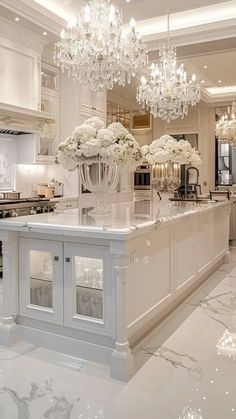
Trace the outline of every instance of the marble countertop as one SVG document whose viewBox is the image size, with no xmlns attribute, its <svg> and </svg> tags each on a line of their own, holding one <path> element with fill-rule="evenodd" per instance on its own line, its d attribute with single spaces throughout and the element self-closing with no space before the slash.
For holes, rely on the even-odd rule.
<svg viewBox="0 0 236 419">
<path fill-rule="evenodd" d="M 77 236 L 95 238 L 120 239 L 126 239 L 128 235 L 141 234 L 146 231 L 158 228 L 167 223 L 177 222 L 184 217 L 188 217 L 203 211 L 212 211 L 218 208 L 231 206 L 228 202 L 210 202 L 202 204 L 189 203 L 188 206 L 178 206 L 171 204 L 161 203 L 153 202 L 147 199 L 110 205 L 111 211 L 108 215 L 102 216 L 95 216 L 88 213 L 92 208 L 79 209 L 75 209 L 64 211 L 56 211 L 53 213 L 48 213 L 0 220 L 0 231 L 5 230 L 44 233 L 47 234 Z"/>
</svg>

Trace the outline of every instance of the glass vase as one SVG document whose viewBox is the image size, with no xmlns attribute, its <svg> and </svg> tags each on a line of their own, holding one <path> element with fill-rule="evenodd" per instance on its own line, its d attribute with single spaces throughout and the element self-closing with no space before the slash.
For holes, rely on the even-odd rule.
<svg viewBox="0 0 236 419">
<path fill-rule="evenodd" d="M 152 186 L 152 195 L 154 203 L 158 208 L 158 212 L 163 215 L 168 214 L 169 210 L 169 199 L 177 188 L 179 188 L 181 181 L 181 177 L 180 179 L 181 174 L 180 165 L 170 161 L 166 163 L 162 164 L 156 164 L 153 168 L 153 174 L 151 186 Z"/>
<path fill-rule="evenodd" d="M 85 161 L 80 165 L 79 169 L 82 183 L 84 188 L 89 191 L 95 195 L 95 207 L 90 212 L 90 214 L 95 215 L 105 215 L 112 211 L 107 204 L 107 194 L 110 192 L 115 191 L 117 186 L 118 180 L 118 165 L 110 165 L 108 161 L 107 163 L 102 161 L 98 158 L 97 160 L 89 160 Z"/>
</svg>

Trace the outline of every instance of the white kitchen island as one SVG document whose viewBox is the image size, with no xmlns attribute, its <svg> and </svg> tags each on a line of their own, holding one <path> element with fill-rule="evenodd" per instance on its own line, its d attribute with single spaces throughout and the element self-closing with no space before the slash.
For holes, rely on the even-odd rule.
<svg viewBox="0 0 236 419">
<path fill-rule="evenodd" d="M 111 214 L 103 218 L 93 218 L 88 212 L 75 209 L 53 214 L 46 214 L 0 220 L 0 239 L 3 243 L 3 315 L 0 327 L 0 344 L 11 345 L 19 339 L 75 356 L 111 365 L 111 373 L 114 378 L 126 380 L 132 375 L 133 367 L 132 349 L 139 339 L 182 300 L 228 257 L 230 203 L 213 203 L 191 206 L 181 209 L 174 206 L 166 209 L 157 218 L 157 207 L 148 200 L 114 205 Z"/>
</svg>

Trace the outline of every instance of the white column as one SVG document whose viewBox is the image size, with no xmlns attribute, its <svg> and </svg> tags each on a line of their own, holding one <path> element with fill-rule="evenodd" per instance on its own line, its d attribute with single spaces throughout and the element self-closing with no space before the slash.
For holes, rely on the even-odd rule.
<svg viewBox="0 0 236 419">
<path fill-rule="evenodd" d="M 115 256 L 114 260 L 115 264 L 114 268 L 115 270 L 115 281 L 116 303 L 115 317 L 116 319 L 115 348 L 112 354 L 111 365 L 111 376 L 116 379 L 124 381 L 128 381 L 132 375 L 133 371 L 133 356 L 129 347 L 129 344 L 127 336 L 127 292 L 126 288 L 127 280 L 127 275 L 129 260 L 129 256 Z"/>
<path fill-rule="evenodd" d="M 10 346 L 15 343 L 18 339 L 18 327 L 15 321 L 16 316 L 18 313 L 18 237 L 16 233 L 8 233 L 7 238 L 2 242 L 3 244 L 2 248 L 3 254 L 3 313 L 0 326 L 0 344 Z"/>
</svg>

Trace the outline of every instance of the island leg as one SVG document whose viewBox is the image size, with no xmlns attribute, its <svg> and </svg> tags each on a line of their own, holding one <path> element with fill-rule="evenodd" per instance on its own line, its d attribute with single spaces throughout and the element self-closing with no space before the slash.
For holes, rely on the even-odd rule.
<svg viewBox="0 0 236 419">
<path fill-rule="evenodd" d="M 111 376 L 116 379 L 124 381 L 128 381 L 131 377 L 133 372 L 133 355 L 132 355 L 127 336 L 127 294 L 126 287 L 127 279 L 128 263 L 129 261 L 127 256 L 120 256 L 115 258 L 115 279 L 116 301 L 116 329 L 115 348 L 112 354 L 111 363 Z"/>
<path fill-rule="evenodd" d="M 0 326 L 0 344 L 7 346 L 13 345 L 18 339 L 18 327 L 15 321 L 16 316 L 18 313 L 18 237 L 16 233 L 8 233 L 6 238 L 2 241 L 3 265 L 3 312 L 1 321 Z"/>
</svg>

